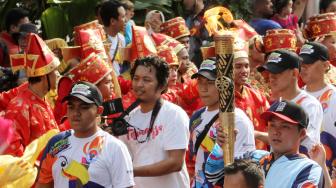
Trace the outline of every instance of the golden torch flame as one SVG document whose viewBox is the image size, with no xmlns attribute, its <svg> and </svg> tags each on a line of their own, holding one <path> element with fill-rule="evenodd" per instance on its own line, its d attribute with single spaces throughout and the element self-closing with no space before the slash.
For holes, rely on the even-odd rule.
<svg viewBox="0 0 336 188">
<path fill-rule="evenodd" d="M 229 9 L 219 6 L 220 7 L 215 7 L 208 10 L 204 13 L 205 26 L 210 36 L 211 36 L 214 34 L 223 34 L 227 32 L 225 31 L 228 31 L 230 27 L 229 26 L 232 22 L 234 19 L 232 14 Z"/>
</svg>

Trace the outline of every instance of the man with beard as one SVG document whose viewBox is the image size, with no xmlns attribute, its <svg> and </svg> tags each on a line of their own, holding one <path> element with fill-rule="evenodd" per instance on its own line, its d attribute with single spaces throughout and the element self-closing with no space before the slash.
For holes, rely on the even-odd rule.
<svg viewBox="0 0 336 188">
<path fill-rule="evenodd" d="M 250 22 L 250 24 L 256 31 L 259 35 L 266 35 L 266 31 L 270 29 L 278 29 L 282 28 L 278 23 L 272 20 L 270 20 L 270 18 L 273 14 L 273 4 L 271 0 L 251 0 L 251 7 L 250 7 L 253 13 L 253 18 Z"/>
<path fill-rule="evenodd" d="M 41 38 L 37 34 L 30 33 L 27 37 L 28 45 L 24 52 L 27 54 L 16 54 L 10 56 L 12 67 L 14 71 L 24 67 L 28 78 L 28 87 L 21 90 L 19 94 L 13 99 L 10 102 L 6 110 L 5 118 L 14 121 L 15 133 L 5 153 L 17 156 L 21 156 L 25 148 L 29 143 L 48 131 L 52 129 L 58 129 L 58 126 L 56 122 L 51 108 L 48 103 L 44 101 L 45 95 L 52 89 L 56 89 L 56 82 L 58 74 L 57 68 L 60 63 L 58 59 L 54 55 Z"/>
<path fill-rule="evenodd" d="M 186 113 L 178 106 L 165 100 L 161 99 L 161 94 L 166 90 L 167 86 L 169 71 L 168 64 L 158 57 L 149 56 L 141 59 L 136 60 L 131 71 L 132 83 L 132 88 L 137 99 L 140 100 L 140 105 L 130 112 L 125 118 L 129 125 L 127 135 L 119 136 L 127 145 L 133 159 L 134 174 L 135 178 L 135 183 L 138 188 L 155 188 L 190 187 L 189 180 L 185 162 L 185 155 L 188 143 L 189 135 L 188 127 L 189 119 Z"/>
</svg>

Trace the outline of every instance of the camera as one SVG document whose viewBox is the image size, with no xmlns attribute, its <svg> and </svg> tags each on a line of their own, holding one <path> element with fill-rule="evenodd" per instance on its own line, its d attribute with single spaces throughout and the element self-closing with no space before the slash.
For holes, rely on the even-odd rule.
<svg viewBox="0 0 336 188">
<path fill-rule="evenodd" d="M 110 126 L 112 130 L 112 134 L 115 136 L 119 136 L 124 135 L 128 133 L 128 127 L 130 127 L 129 123 L 122 117 L 120 117 L 113 119 L 113 120 L 112 124 L 109 124 L 109 128 Z"/>
<path fill-rule="evenodd" d="M 133 103 L 125 110 L 123 110 L 123 107 L 121 98 L 120 98 L 109 101 L 103 103 L 104 109 L 104 111 L 102 116 L 106 116 L 122 112 L 122 114 L 116 118 L 112 118 L 112 123 L 109 123 L 106 129 L 107 132 L 111 132 L 115 136 L 119 136 L 124 135 L 128 133 L 128 127 L 133 127 L 123 118 L 126 116 L 134 109 L 140 104 L 140 100 L 137 100 Z M 108 130 L 110 130 L 112 131 L 108 131 Z"/>
<path fill-rule="evenodd" d="M 102 116 L 106 116 L 122 112 L 124 112 L 123 106 L 121 98 L 116 98 L 118 99 L 112 99 L 114 100 L 107 101 L 103 103 L 104 110 L 103 111 Z"/>
</svg>

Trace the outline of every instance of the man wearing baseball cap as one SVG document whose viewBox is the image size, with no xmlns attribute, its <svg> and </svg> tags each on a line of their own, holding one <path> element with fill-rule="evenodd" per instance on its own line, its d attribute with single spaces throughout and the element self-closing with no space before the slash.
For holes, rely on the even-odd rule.
<svg viewBox="0 0 336 188">
<path fill-rule="evenodd" d="M 301 106 L 305 111 L 307 113 L 310 120 L 309 124 L 307 128 L 307 135 L 305 139 L 301 142 L 300 152 L 303 153 L 308 154 L 308 151 L 311 150 L 314 145 L 320 142 L 320 130 L 322 122 L 323 116 L 322 108 L 320 104 L 317 99 L 310 95 L 306 92 L 298 87 L 298 80 L 300 65 L 302 60 L 296 53 L 286 50 L 278 50 L 271 53 L 268 58 L 266 63 L 261 67 L 257 68 L 260 72 L 265 71 L 269 74 L 269 84 L 271 89 L 272 97 L 275 100 L 283 99 L 286 100 L 291 101 Z M 267 134 L 263 134 L 263 140 L 267 140 Z"/>
<path fill-rule="evenodd" d="M 314 187 L 323 188 L 323 177 L 322 168 L 315 162 L 303 155 L 299 153 L 300 141 L 305 138 L 307 131 L 307 127 L 309 124 L 309 119 L 303 108 L 293 102 L 287 101 L 275 101 L 268 110 L 261 115 L 264 120 L 268 122 L 268 128 L 269 142 L 272 148 L 272 152 L 260 150 L 245 154 L 243 158 L 258 161 L 265 177 L 265 182 L 264 187 L 280 188 L 285 187 Z M 226 174 L 223 174 L 224 168 L 223 155 L 221 139 L 217 139 L 217 143 L 210 155 L 205 166 L 205 175 L 215 178 L 209 179 L 214 182 L 221 180 L 216 175 L 223 177 Z M 228 139 L 223 135 L 218 134 L 218 137 L 223 137 L 224 143 Z"/>
<path fill-rule="evenodd" d="M 49 142 L 45 150 L 41 161 L 41 165 L 37 187 L 68 187 L 73 186 L 102 187 L 130 187 L 134 186 L 133 173 L 131 158 L 126 146 L 122 142 L 106 132 L 100 129 L 98 125 L 100 114 L 104 111 L 102 106 L 103 100 L 102 94 L 96 86 L 88 82 L 80 82 L 74 83 L 69 94 L 64 99 L 67 103 L 67 115 L 69 119 L 72 130 L 62 132 L 52 138 Z"/>
<path fill-rule="evenodd" d="M 205 106 L 194 113 L 190 120 L 190 131 L 189 154 L 188 158 L 189 162 L 188 167 L 192 167 L 194 162 L 195 170 L 194 169 L 195 177 L 192 183 L 192 188 L 213 187 L 211 183 L 205 178 L 204 169 L 205 160 L 211 151 L 215 143 L 217 132 L 215 127 L 218 127 L 218 123 L 219 103 L 219 93 L 215 85 L 216 75 L 216 62 L 210 59 L 202 61 L 199 71 L 191 77 L 197 80 L 198 91 L 201 99 Z M 244 112 L 244 111 L 238 108 L 235 108 L 235 128 L 239 131 L 234 148 L 235 148 L 234 155 L 237 157 L 246 152 L 255 150 L 254 129 L 251 121 Z"/>
<path fill-rule="evenodd" d="M 303 45 L 300 52 L 300 55 L 303 59 L 300 75 L 302 79 L 306 84 L 304 88 L 308 93 L 318 99 L 322 106 L 323 110 L 323 116 L 322 131 L 320 135 L 321 142 L 326 148 L 327 156 L 331 156 L 326 159 L 326 163 L 329 168 L 330 175 L 333 168 L 334 167 L 332 163 L 336 158 L 336 129 L 335 125 L 336 119 L 336 89 L 333 85 L 326 83 L 326 74 L 329 70 L 331 66 L 329 60 L 328 48 L 322 44 L 318 42 L 310 42 Z"/>
</svg>

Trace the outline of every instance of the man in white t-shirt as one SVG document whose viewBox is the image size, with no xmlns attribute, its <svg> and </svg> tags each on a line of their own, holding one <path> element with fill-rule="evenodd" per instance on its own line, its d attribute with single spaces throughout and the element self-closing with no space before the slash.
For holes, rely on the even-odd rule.
<svg viewBox="0 0 336 188">
<path fill-rule="evenodd" d="M 67 115 L 69 119 L 72 130 L 62 132 L 52 138 L 47 145 L 42 157 L 37 186 L 35 187 L 57 187 L 61 188 L 84 187 L 116 187 L 125 188 L 134 186 L 133 169 L 130 155 L 124 143 L 99 128 L 97 123 L 100 115 L 103 111 L 102 102 L 102 96 L 98 88 L 93 84 L 86 82 L 78 82 L 73 85 L 70 93 L 65 99 L 67 102 Z"/>
<path fill-rule="evenodd" d="M 111 0 L 109 1 L 103 2 L 101 5 L 100 11 L 100 15 L 102 20 L 102 22 L 108 35 L 108 39 L 111 44 L 110 50 L 109 54 L 112 61 L 112 64 L 115 71 L 117 75 L 120 75 L 120 65 L 119 58 L 118 54 L 120 48 L 125 47 L 126 43 L 125 42 L 125 38 L 120 32 L 124 31 L 126 19 L 126 11 L 123 6 L 119 1 L 115 0 Z"/>
<path fill-rule="evenodd" d="M 306 84 L 305 89 L 311 95 L 318 99 L 322 106 L 323 110 L 323 119 L 321 137 L 321 142 L 324 146 L 328 156 L 326 163 L 330 171 L 329 170 L 330 175 L 332 170 L 336 166 L 332 164 L 336 157 L 336 129 L 335 125 L 336 121 L 336 89 L 332 84 L 327 84 L 325 80 L 325 76 L 331 66 L 332 66 L 328 60 L 329 59 L 328 48 L 322 44 L 318 42 L 310 42 L 303 45 L 300 52 L 300 55 L 303 59 L 300 75 L 302 79 Z"/>
<path fill-rule="evenodd" d="M 216 140 L 217 134 L 216 130 L 218 126 L 219 100 L 219 94 L 215 85 L 216 75 L 216 62 L 209 59 L 203 61 L 198 72 L 191 77 L 197 79 L 199 95 L 205 106 L 194 113 L 190 122 L 190 132 L 189 155 L 190 161 L 195 162 L 195 178 L 194 176 L 192 187 L 198 188 L 205 187 L 210 188 L 214 186 L 206 179 L 204 172 L 204 166 L 207 158 L 214 146 Z M 236 158 L 240 157 L 246 152 L 255 150 L 254 132 L 254 128 L 252 123 L 245 113 L 240 108 L 235 108 L 235 126 L 238 131 L 236 138 L 234 149 L 234 157 Z"/>
<path fill-rule="evenodd" d="M 141 101 L 139 106 L 130 112 L 129 116 L 125 116 L 125 120 L 129 123 L 127 135 L 118 137 L 125 142 L 132 156 L 133 162 L 135 181 L 137 188 L 182 188 L 190 186 L 189 179 L 185 163 L 185 155 L 188 143 L 189 135 L 188 127 L 189 119 L 185 111 L 178 106 L 165 100 L 160 99 L 161 94 L 166 90 L 167 86 L 169 72 L 169 68 L 167 63 L 158 57 L 151 56 L 136 60 L 131 71 L 132 83 L 132 88 L 137 99 Z"/>
<path fill-rule="evenodd" d="M 273 99 L 282 99 L 294 102 L 302 107 L 308 115 L 309 119 L 309 124 L 307 128 L 307 135 L 301 143 L 300 152 L 308 155 L 308 151 L 310 151 L 314 145 L 320 142 L 320 131 L 323 117 L 323 113 L 321 105 L 317 99 L 298 87 L 298 81 L 299 71 L 301 60 L 299 56 L 295 53 L 291 51 L 285 50 L 278 50 L 271 53 L 268 58 L 266 63 L 261 67 L 258 68 L 258 71 L 267 71 L 269 74 L 269 83 Z M 267 133 L 263 136 L 267 137 Z"/>
</svg>

